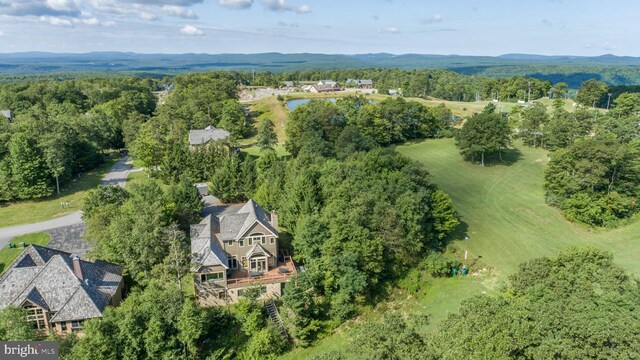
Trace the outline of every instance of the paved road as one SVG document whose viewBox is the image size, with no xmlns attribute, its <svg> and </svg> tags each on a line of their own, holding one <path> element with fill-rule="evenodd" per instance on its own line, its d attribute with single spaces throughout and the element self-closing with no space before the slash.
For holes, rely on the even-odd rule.
<svg viewBox="0 0 640 360">
<path fill-rule="evenodd" d="M 82 224 L 81 215 L 81 211 L 76 211 L 65 216 L 50 220 L 36 223 L 0 228 L 0 248 L 4 248 L 11 239 L 20 235 L 36 232 L 41 232 L 75 225 Z M 123 157 L 115 163 L 107 174 L 103 178 L 102 185 L 118 185 L 124 188 L 128 173 L 142 170 L 134 168 L 127 157 Z"/>
</svg>

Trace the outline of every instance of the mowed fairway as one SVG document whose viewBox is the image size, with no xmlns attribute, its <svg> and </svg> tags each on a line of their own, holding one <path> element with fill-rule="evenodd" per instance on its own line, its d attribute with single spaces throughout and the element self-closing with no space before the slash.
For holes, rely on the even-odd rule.
<svg viewBox="0 0 640 360">
<path fill-rule="evenodd" d="M 399 152 L 424 164 L 440 187 L 450 195 L 462 221 L 467 224 L 469 240 L 459 245 L 468 249 L 473 257 L 482 256 L 484 262 L 495 269 L 495 273 L 500 279 L 517 270 L 517 265 L 527 259 L 553 254 L 572 245 L 582 246 L 593 245 L 613 253 L 617 262 L 630 273 L 640 274 L 640 222 L 612 230 L 592 229 L 568 222 L 557 209 L 547 206 L 544 201 L 543 172 L 548 160 L 548 154 L 546 150 L 528 148 L 517 143 L 517 148 L 521 153 L 521 158 L 511 165 L 496 165 L 484 167 L 463 161 L 452 139 L 437 139 L 397 147 Z"/>
</svg>

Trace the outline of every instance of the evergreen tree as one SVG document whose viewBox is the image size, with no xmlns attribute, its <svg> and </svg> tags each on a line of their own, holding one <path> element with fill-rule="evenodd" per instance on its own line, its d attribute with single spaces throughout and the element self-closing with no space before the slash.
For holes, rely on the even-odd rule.
<svg viewBox="0 0 640 360">
<path fill-rule="evenodd" d="M 264 118 L 260 123 L 258 128 L 257 141 L 258 145 L 262 151 L 272 150 L 274 146 L 277 142 L 277 135 L 275 132 L 275 127 L 273 121 L 268 118 Z"/>
</svg>

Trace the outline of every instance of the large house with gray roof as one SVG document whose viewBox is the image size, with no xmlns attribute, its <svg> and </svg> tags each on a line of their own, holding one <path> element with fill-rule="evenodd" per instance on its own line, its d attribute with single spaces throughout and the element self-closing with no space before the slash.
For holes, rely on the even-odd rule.
<svg viewBox="0 0 640 360">
<path fill-rule="evenodd" d="M 242 204 L 216 206 L 214 213 L 205 217 L 200 223 L 191 226 L 191 246 L 195 293 L 200 304 L 206 306 L 235 303 L 247 288 L 260 287 L 264 297 L 279 297 L 282 293 L 282 286 L 297 271 L 290 256 L 279 249 L 278 217 L 275 212 L 269 213 L 252 200 Z"/>
<path fill-rule="evenodd" d="M 202 130 L 190 130 L 189 135 L 189 142 L 192 149 L 196 146 L 205 146 L 212 142 L 225 141 L 230 137 L 230 133 L 227 130 L 216 128 L 212 126 L 209 126 Z"/>
<path fill-rule="evenodd" d="M 82 333 L 83 322 L 88 319 L 101 317 L 106 307 L 119 305 L 124 284 L 121 267 L 99 260 L 90 262 L 68 253 L 36 245 L 29 245 L 0 277 L 0 310 L 10 306 L 24 307 L 27 312 L 27 319 L 33 322 L 35 328 L 43 335 L 54 333 L 61 335 L 72 333 Z"/>
</svg>

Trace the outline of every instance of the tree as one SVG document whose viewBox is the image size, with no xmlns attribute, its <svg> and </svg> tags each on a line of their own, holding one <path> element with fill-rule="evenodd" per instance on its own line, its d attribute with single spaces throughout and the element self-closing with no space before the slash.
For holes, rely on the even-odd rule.
<svg viewBox="0 0 640 360">
<path fill-rule="evenodd" d="M 636 212 L 635 200 L 640 194 L 640 189 L 637 185 L 640 181 L 640 173 L 638 152 L 639 140 L 624 144 L 610 134 L 605 133 L 593 138 L 579 139 L 567 148 L 558 150 L 553 153 L 549 165 L 545 171 L 545 185 L 546 200 L 548 204 L 559 207 L 567 218 L 594 226 L 616 226 L 622 223 Z"/>
<path fill-rule="evenodd" d="M 91 218 L 94 213 L 107 205 L 114 205 L 118 207 L 124 204 L 124 203 L 129 196 L 129 193 L 123 188 L 119 186 L 106 186 L 100 185 L 95 189 L 90 190 L 84 198 L 82 203 L 83 219 L 86 221 Z"/>
<path fill-rule="evenodd" d="M 593 248 L 571 248 L 555 256 L 536 259 L 521 264 L 518 271 L 509 277 L 509 284 L 496 295 L 480 295 L 463 301 L 459 314 L 450 315 L 443 323 L 433 342 L 441 359 L 492 358 L 554 359 L 561 358 L 635 358 L 640 356 L 640 314 L 637 309 L 640 291 L 637 282 L 615 264 L 610 254 Z"/>
<path fill-rule="evenodd" d="M 47 196 L 53 192 L 48 181 L 49 177 L 47 176 L 46 165 L 42 155 L 35 143 L 34 139 L 25 134 L 19 133 L 14 134 L 9 145 L 9 155 L 11 170 L 11 175 L 12 187 L 15 191 L 15 197 L 21 199 L 29 199 Z"/>
<path fill-rule="evenodd" d="M 0 311 L 0 340 L 5 341 L 33 341 L 38 339 L 38 337 L 32 322 L 27 321 L 27 311 L 21 307 L 9 306 Z"/>
<path fill-rule="evenodd" d="M 268 118 L 264 118 L 260 123 L 258 128 L 257 143 L 262 151 L 272 150 L 274 146 L 277 142 L 277 135 L 275 132 L 275 127 L 273 121 Z"/>
<path fill-rule="evenodd" d="M 244 110 L 240 104 L 234 99 L 230 99 L 223 102 L 221 117 L 218 126 L 229 131 L 234 139 L 242 138 L 247 130 L 247 122 Z"/>
<path fill-rule="evenodd" d="M 485 166 L 485 155 L 499 154 L 500 158 L 502 151 L 506 150 L 511 141 L 510 137 L 511 131 L 506 120 L 494 113 L 488 114 L 475 114 L 467 120 L 463 127 L 456 136 L 456 144 L 460 150 L 461 154 L 467 159 L 476 159 L 480 157 L 482 166 Z"/>
<path fill-rule="evenodd" d="M 149 172 L 157 169 L 161 162 L 163 157 L 163 143 L 162 134 L 155 123 L 149 122 L 142 125 L 134 143 L 132 152 L 135 157 L 142 162 L 145 167 L 147 167 Z"/>
<path fill-rule="evenodd" d="M 617 97 L 614 101 L 614 108 L 613 113 L 618 117 L 624 117 L 634 115 L 638 115 L 640 112 L 640 93 L 623 93 Z"/>
<path fill-rule="evenodd" d="M 435 359 L 436 357 L 432 355 L 432 351 L 427 344 L 426 339 L 419 331 L 416 325 L 426 326 L 429 320 L 420 318 L 413 320 L 419 324 L 413 324 L 409 323 L 397 314 L 388 314 L 384 318 L 382 322 L 367 322 L 357 327 L 353 338 L 349 347 L 349 352 L 353 354 L 358 354 L 358 358 L 369 359 L 395 359 L 399 360 L 406 359 Z"/>
<path fill-rule="evenodd" d="M 559 82 L 555 84 L 555 85 L 550 91 L 553 96 L 553 98 L 557 98 L 564 99 L 569 90 L 568 84 L 565 82 Z"/>
<path fill-rule="evenodd" d="M 598 81 L 594 79 L 591 79 L 584 82 L 579 89 L 576 99 L 577 102 L 582 105 L 585 106 L 595 107 L 596 103 L 600 98 L 604 94 L 607 92 L 608 88 L 607 84 L 603 82 Z"/>
</svg>

